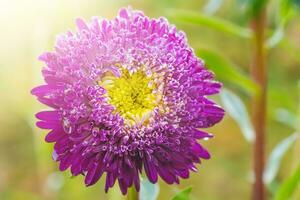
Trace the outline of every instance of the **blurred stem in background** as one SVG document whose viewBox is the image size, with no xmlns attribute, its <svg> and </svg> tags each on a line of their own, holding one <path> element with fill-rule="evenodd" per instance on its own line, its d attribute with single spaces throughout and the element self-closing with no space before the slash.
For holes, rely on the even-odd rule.
<svg viewBox="0 0 300 200">
<path fill-rule="evenodd" d="M 252 118 L 256 136 L 254 144 L 254 165 L 255 181 L 253 187 L 253 200 L 265 200 L 265 188 L 263 180 L 264 167 L 265 163 L 265 144 L 266 122 L 266 102 L 267 80 L 266 53 L 266 49 L 264 45 L 265 38 L 266 8 L 262 8 L 259 13 L 253 17 L 252 22 L 252 27 L 254 34 L 253 58 L 253 62 L 251 68 L 251 73 L 253 80 L 257 83 L 259 87 L 259 91 L 253 95 L 252 104 Z"/>
</svg>

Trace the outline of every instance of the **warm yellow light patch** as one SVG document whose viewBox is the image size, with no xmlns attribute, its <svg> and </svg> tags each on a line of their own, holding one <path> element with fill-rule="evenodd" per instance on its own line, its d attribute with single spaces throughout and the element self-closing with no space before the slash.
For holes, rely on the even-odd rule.
<svg viewBox="0 0 300 200">
<path fill-rule="evenodd" d="M 120 78 L 116 77 L 112 75 L 108 75 L 104 76 L 99 84 L 104 87 L 107 91 L 109 103 L 115 106 L 117 112 L 123 117 L 131 124 L 141 121 L 145 121 L 156 105 L 156 99 L 155 95 L 153 91 L 156 87 L 151 78 L 146 76 L 146 74 L 142 71 L 138 71 L 132 74 L 129 73 L 128 70 L 124 69 Z"/>
</svg>

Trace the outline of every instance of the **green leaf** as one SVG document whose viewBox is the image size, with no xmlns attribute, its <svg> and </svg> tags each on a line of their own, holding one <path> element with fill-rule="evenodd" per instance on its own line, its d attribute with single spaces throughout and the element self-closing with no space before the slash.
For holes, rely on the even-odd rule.
<svg viewBox="0 0 300 200">
<path fill-rule="evenodd" d="M 285 11 L 289 11 L 289 9 L 296 8 L 300 8 L 300 0 L 276 0 L 279 2 L 280 6 L 280 12 Z"/>
<path fill-rule="evenodd" d="M 254 94 L 258 91 L 258 87 L 257 84 L 252 81 L 245 73 L 241 72 L 237 66 L 224 57 L 217 53 L 209 50 L 203 49 L 197 49 L 196 52 L 197 56 L 198 56 L 204 60 L 206 64 L 206 67 L 211 70 L 216 74 L 216 78 L 223 82 L 228 82 L 234 84 L 245 91 L 250 94 Z"/>
<path fill-rule="evenodd" d="M 223 90 L 220 95 L 224 106 L 227 112 L 238 124 L 240 128 L 243 135 L 248 142 L 253 142 L 255 137 L 255 136 L 252 124 L 251 124 L 247 110 L 244 104 L 240 98 L 238 96 L 226 89 L 223 89 Z"/>
<path fill-rule="evenodd" d="M 223 0 L 209 0 L 205 6 L 203 8 L 204 13 L 208 14 L 206 15 L 211 15 L 215 13 L 221 6 L 223 2 Z"/>
<path fill-rule="evenodd" d="M 269 0 L 239 0 L 239 1 L 244 3 L 246 7 L 246 15 L 252 19 L 252 18 L 257 16 L 263 8 L 267 5 L 268 1 Z"/>
<path fill-rule="evenodd" d="M 174 197 L 173 196 L 172 200 L 188 200 L 190 199 L 189 196 L 191 192 L 192 188 L 193 187 L 189 187 L 183 190 Z"/>
<path fill-rule="evenodd" d="M 271 37 L 267 39 L 266 43 L 266 47 L 270 49 L 271 48 L 275 47 L 280 42 L 284 36 L 284 25 L 282 24 L 280 25 L 278 25 L 278 26 L 274 32 L 273 33 Z"/>
<path fill-rule="evenodd" d="M 158 196 L 159 192 L 159 188 L 158 184 L 153 184 L 146 179 L 142 179 L 141 184 L 141 190 L 139 194 L 139 199 L 142 200 L 156 200 Z"/>
<path fill-rule="evenodd" d="M 291 127 L 292 128 L 296 129 L 298 128 L 297 121 L 298 123 L 297 115 L 283 108 L 280 108 L 276 110 L 276 120 L 282 123 Z"/>
<path fill-rule="evenodd" d="M 300 0 L 292 0 L 295 7 L 297 7 L 299 10 L 300 6 Z"/>
<path fill-rule="evenodd" d="M 266 44 L 266 45 L 268 48 L 272 48 L 278 44 L 282 39 L 284 36 L 285 26 L 286 28 L 287 23 L 291 18 L 294 14 L 292 7 L 293 3 L 294 0 L 279 0 L 278 3 L 278 10 L 279 10 L 277 18 L 277 26 L 271 37 L 267 39 Z"/>
<path fill-rule="evenodd" d="M 279 188 L 276 194 L 274 200 L 289 200 L 292 196 L 293 194 L 296 190 L 300 182 L 300 165 L 296 171 L 295 171 L 293 175 L 289 177 L 285 180 L 284 181 Z"/>
<path fill-rule="evenodd" d="M 293 2 L 293 0 L 280 0 L 278 1 L 279 5 L 278 4 L 279 8 L 279 16 L 281 19 L 279 20 L 284 20 L 281 18 L 283 18 L 288 15 L 292 8 Z"/>
<path fill-rule="evenodd" d="M 168 16 L 178 22 L 184 23 L 188 23 L 197 25 L 204 26 L 226 33 L 243 38 L 252 38 L 252 32 L 250 29 L 241 27 L 229 21 L 224 20 L 213 16 L 203 15 L 203 14 L 191 11 L 181 10 L 169 10 L 168 12 Z"/>
<path fill-rule="evenodd" d="M 280 184 L 278 180 L 275 180 L 273 181 L 269 184 L 267 186 L 268 192 L 270 192 L 270 193 L 273 197 L 278 190 Z"/>
<path fill-rule="evenodd" d="M 271 153 L 266 166 L 264 173 L 264 181 L 266 184 L 270 184 L 275 178 L 277 174 L 282 160 L 284 155 L 285 155 L 295 141 L 298 135 L 297 134 L 293 134 L 280 142 L 273 150 Z"/>
</svg>

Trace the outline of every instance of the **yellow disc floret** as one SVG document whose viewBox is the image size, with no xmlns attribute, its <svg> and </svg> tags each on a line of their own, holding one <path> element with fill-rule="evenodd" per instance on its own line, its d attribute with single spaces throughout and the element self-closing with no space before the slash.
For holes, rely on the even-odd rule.
<svg viewBox="0 0 300 200">
<path fill-rule="evenodd" d="M 108 97 L 108 102 L 115 107 L 115 111 L 119 113 L 124 119 L 128 121 L 132 124 L 146 117 L 150 114 L 156 105 L 155 101 L 156 97 L 153 91 L 155 88 L 155 84 L 152 83 L 151 77 L 147 77 L 143 71 L 138 71 L 134 73 L 130 74 L 127 69 L 123 69 L 121 77 L 117 77 L 110 75 L 104 76 L 99 84 L 103 86 L 106 89 Z"/>
</svg>

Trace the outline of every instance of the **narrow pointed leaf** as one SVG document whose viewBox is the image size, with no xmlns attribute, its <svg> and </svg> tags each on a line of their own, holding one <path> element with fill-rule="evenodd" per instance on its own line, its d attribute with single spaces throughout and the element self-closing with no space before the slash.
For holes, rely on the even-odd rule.
<svg viewBox="0 0 300 200">
<path fill-rule="evenodd" d="M 282 160 L 284 155 L 285 155 L 297 138 L 298 134 L 294 134 L 290 136 L 281 141 L 272 151 L 268 160 L 264 174 L 264 181 L 266 184 L 270 184 L 275 178 L 279 170 L 280 166 Z"/>
<path fill-rule="evenodd" d="M 297 129 L 297 124 L 298 118 L 297 120 L 297 115 L 291 112 L 286 109 L 282 108 L 280 108 L 276 110 L 276 120 L 286 125 L 291 127 L 292 128 Z"/>
<path fill-rule="evenodd" d="M 230 34 L 236 36 L 243 38 L 251 38 L 252 36 L 252 32 L 250 29 L 242 27 L 233 23 L 229 21 L 212 16 L 204 15 L 200 13 L 191 11 L 181 10 L 169 10 L 168 15 L 171 19 L 173 19 L 177 22 L 183 23 L 187 23 L 197 25 L 208 27 L 224 33 Z"/>
<path fill-rule="evenodd" d="M 279 25 L 274 32 L 271 37 L 267 39 L 266 44 L 267 48 L 272 48 L 274 47 L 281 41 L 284 36 L 284 29 L 283 25 Z"/>
<path fill-rule="evenodd" d="M 211 70 L 216 74 L 216 78 L 223 82 L 227 82 L 231 83 L 245 91 L 250 94 L 254 94 L 258 91 L 258 87 L 256 83 L 255 83 L 244 73 L 234 64 L 224 57 L 218 53 L 205 49 L 197 49 L 196 52 L 197 56 L 198 56 L 204 60 L 206 64 L 206 67 Z"/>
<path fill-rule="evenodd" d="M 156 200 L 158 196 L 159 192 L 159 188 L 158 184 L 153 184 L 146 179 L 142 179 L 141 184 L 141 190 L 139 194 L 139 199 L 142 200 Z"/>
<path fill-rule="evenodd" d="M 283 38 L 285 33 L 285 29 L 288 22 L 294 15 L 295 13 L 293 7 L 294 0 L 281 0 L 277 1 L 279 9 L 279 11 L 277 14 L 277 26 L 275 30 L 269 39 L 267 39 L 266 44 L 266 45 L 268 48 L 272 48 L 278 44 Z"/>
<path fill-rule="evenodd" d="M 247 110 L 244 104 L 240 98 L 236 95 L 228 90 L 224 89 L 221 93 L 221 99 L 227 113 L 236 121 L 240 128 L 243 135 L 248 142 L 253 142 L 255 136 L 252 124 L 251 124 Z"/>
<path fill-rule="evenodd" d="M 293 194 L 297 189 L 299 185 L 300 181 L 300 165 L 296 171 L 295 171 L 293 175 L 289 177 L 282 183 L 277 192 L 275 195 L 275 196 L 274 200 L 287 200 L 291 199 L 291 198 Z"/>
<path fill-rule="evenodd" d="M 190 197 L 189 196 L 191 192 L 192 188 L 193 187 L 189 187 L 183 190 L 174 197 L 173 196 L 172 200 L 190 200 Z"/>
<path fill-rule="evenodd" d="M 203 7 L 203 10 L 206 14 L 211 15 L 215 13 L 221 6 L 223 2 L 223 0 L 209 0 L 207 4 Z"/>
</svg>

